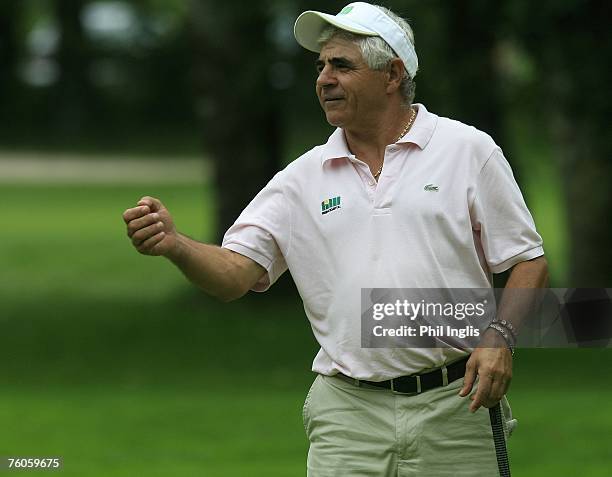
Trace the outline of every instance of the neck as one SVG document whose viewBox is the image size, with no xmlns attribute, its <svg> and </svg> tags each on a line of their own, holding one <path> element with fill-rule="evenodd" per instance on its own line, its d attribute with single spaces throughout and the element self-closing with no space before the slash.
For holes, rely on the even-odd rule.
<svg viewBox="0 0 612 477">
<path fill-rule="evenodd" d="M 375 118 L 371 118 L 358 126 L 344 128 L 344 132 L 349 149 L 357 157 L 371 167 L 379 167 L 383 160 L 386 146 L 396 142 L 410 120 L 411 114 L 411 107 L 398 105 L 398 106 Z"/>
</svg>

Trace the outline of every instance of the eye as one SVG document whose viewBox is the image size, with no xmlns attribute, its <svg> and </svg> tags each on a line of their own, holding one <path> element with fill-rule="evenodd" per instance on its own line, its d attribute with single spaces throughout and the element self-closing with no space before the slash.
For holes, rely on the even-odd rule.
<svg viewBox="0 0 612 477">
<path fill-rule="evenodd" d="M 319 75 L 324 68 L 324 63 L 322 62 L 317 62 L 315 65 L 316 74 L 317 72 Z"/>
<path fill-rule="evenodd" d="M 344 72 L 351 70 L 353 67 L 352 63 L 343 59 L 335 59 L 333 62 L 334 69 Z"/>
</svg>

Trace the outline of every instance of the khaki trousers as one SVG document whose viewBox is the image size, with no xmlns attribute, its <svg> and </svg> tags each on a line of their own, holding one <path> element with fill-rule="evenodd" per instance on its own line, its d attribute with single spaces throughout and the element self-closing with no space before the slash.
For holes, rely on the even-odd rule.
<svg viewBox="0 0 612 477">
<path fill-rule="evenodd" d="M 310 444 L 307 463 L 307 477 L 359 477 L 363 476 L 392 477 L 424 476 L 439 477 L 451 476 L 490 477 L 499 475 L 488 409 L 480 408 L 475 414 L 468 411 L 470 399 L 457 396 L 464 379 L 459 379 L 445 386 L 414 395 L 400 395 L 388 390 L 359 387 L 336 377 L 317 375 L 307 395 L 303 409 L 304 425 Z M 515 425 L 507 399 L 502 399 L 506 439 Z"/>
</svg>

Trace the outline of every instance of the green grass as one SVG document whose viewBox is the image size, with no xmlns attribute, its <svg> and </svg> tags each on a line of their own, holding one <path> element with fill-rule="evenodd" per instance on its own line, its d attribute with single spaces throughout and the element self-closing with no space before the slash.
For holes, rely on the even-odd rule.
<svg viewBox="0 0 612 477">
<path fill-rule="evenodd" d="M 141 196 L 149 194 L 159 196 L 175 216 L 176 221 L 185 233 L 201 238 L 212 228 L 211 215 L 212 201 L 210 191 L 199 185 L 177 187 L 163 186 L 144 186 L 126 187 L 57 185 L 47 186 L 2 185 L 0 192 L 0 203 L 4 205 L 1 258 L 4 265 L 0 278 L 3 293 L 37 297 L 41 295 L 108 298 L 139 297 L 161 300 L 183 283 L 164 261 L 138 255 L 129 245 L 121 215 L 126 208 L 134 205 Z"/>
<path fill-rule="evenodd" d="M 128 391 L 120 390 L 77 390 L 47 393 L 11 393 L 0 398 L 0 419 L 4 423 L 2 433 L 11 437 L 2 441 L 3 455 L 63 456 L 64 462 L 64 475 L 77 476 L 94 475 L 131 476 L 239 476 L 262 475 L 283 477 L 302 475 L 307 444 L 302 431 L 300 405 L 303 398 L 300 392 L 285 393 L 257 388 L 249 393 L 219 389 L 215 384 L 197 391 L 170 389 Z"/>
<path fill-rule="evenodd" d="M 509 441 L 510 457 L 514 476 L 562 476 L 603 477 L 609 476 L 612 463 L 610 455 L 610 445 L 612 441 L 612 405 L 610 399 L 612 392 L 611 388 L 597 390 L 597 386 L 592 382 L 584 383 L 586 388 L 569 385 L 552 388 L 516 386 L 510 394 L 513 410 L 519 422 L 516 433 Z"/>
<path fill-rule="evenodd" d="M 275 293 L 249 296 L 227 306 L 201 296 L 164 259 L 141 256 L 129 247 L 120 213 L 145 193 L 160 196 L 174 213 L 179 227 L 192 236 L 210 238 L 213 200 L 209 189 L 197 184 L 190 186 L 117 187 L 105 186 L 1 186 L 0 193 L 4 223 L 0 252 L 0 455 L 63 455 L 66 476 L 300 476 L 304 474 L 307 445 L 301 425 L 301 406 L 312 376 L 309 369 L 316 347 L 297 297 Z M 509 443 L 514 476 L 609 476 L 612 463 L 608 453 L 612 442 L 612 384 L 605 378 L 612 364 L 612 354 L 606 350 L 519 350 L 510 400 L 520 425 Z"/>
</svg>

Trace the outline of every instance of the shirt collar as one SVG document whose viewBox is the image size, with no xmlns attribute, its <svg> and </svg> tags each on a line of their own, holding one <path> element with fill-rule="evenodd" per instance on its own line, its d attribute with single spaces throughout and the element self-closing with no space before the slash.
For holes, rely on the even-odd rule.
<svg viewBox="0 0 612 477">
<path fill-rule="evenodd" d="M 340 158 L 348 158 L 352 155 L 348 147 L 342 128 L 336 128 L 329 138 L 327 142 L 323 147 L 323 152 L 321 156 L 322 164 L 329 160 Z"/>
<path fill-rule="evenodd" d="M 428 111 L 423 104 L 418 103 L 414 105 L 417 109 L 417 115 L 414 123 L 406 135 L 396 142 L 397 144 L 408 143 L 415 143 L 422 151 L 426 147 L 434 133 L 437 124 L 438 116 Z"/>
<path fill-rule="evenodd" d="M 438 116 L 428 111 L 423 104 L 417 103 L 413 105 L 417 108 L 417 116 L 414 123 L 406 135 L 399 140 L 396 144 L 411 143 L 415 143 L 422 151 L 426 147 L 434 133 L 437 124 Z M 327 142 L 323 147 L 323 152 L 321 156 L 321 162 L 322 164 L 331 159 L 344 158 L 350 158 L 352 155 L 347 145 L 343 130 L 340 128 L 336 128 L 329 138 Z"/>
</svg>

